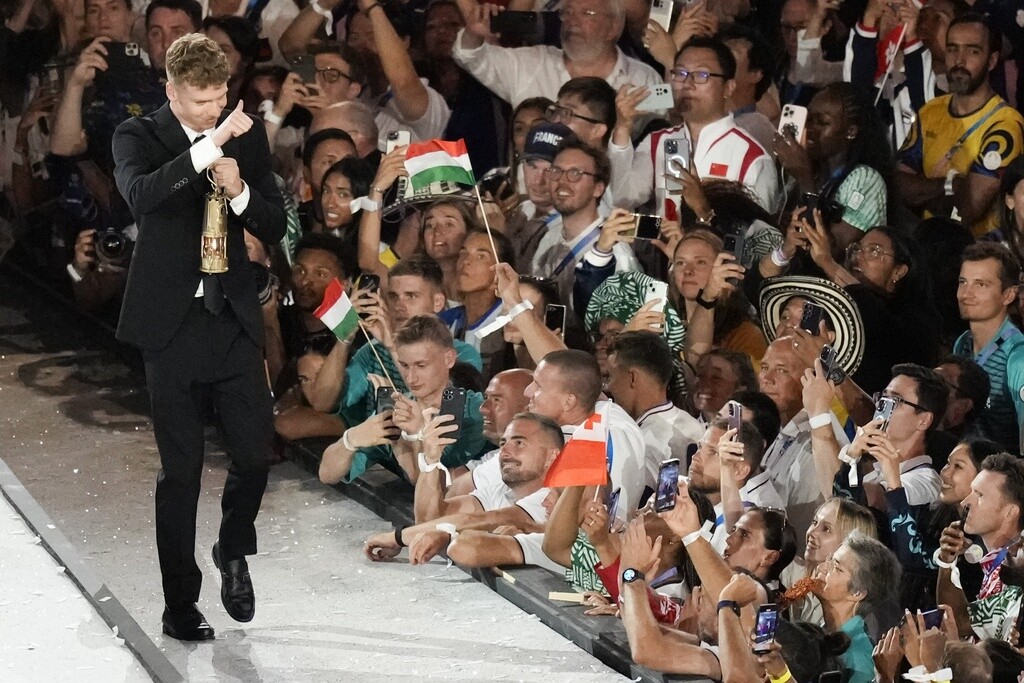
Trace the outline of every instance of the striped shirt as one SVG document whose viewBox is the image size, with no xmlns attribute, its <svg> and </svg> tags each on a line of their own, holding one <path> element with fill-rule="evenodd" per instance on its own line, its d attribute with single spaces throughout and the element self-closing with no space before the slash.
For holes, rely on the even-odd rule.
<svg viewBox="0 0 1024 683">
<path fill-rule="evenodd" d="M 1024 433 L 1024 334 L 1007 317 L 993 338 L 977 354 L 973 353 L 974 343 L 972 333 L 968 330 L 959 337 L 953 347 L 953 354 L 972 359 L 980 365 L 989 376 L 991 387 L 987 407 L 978 417 L 977 426 L 987 436 L 1012 451 L 1017 451 L 1023 447 Z"/>
</svg>

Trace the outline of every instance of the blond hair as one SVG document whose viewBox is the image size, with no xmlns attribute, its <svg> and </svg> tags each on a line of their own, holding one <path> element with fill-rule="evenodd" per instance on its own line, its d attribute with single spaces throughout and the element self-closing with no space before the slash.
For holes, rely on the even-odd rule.
<svg viewBox="0 0 1024 683">
<path fill-rule="evenodd" d="M 169 48 L 166 55 L 166 69 L 169 81 L 176 85 L 186 84 L 198 88 L 207 88 L 226 84 L 230 75 L 227 57 L 217 43 L 203 34 L 189 33 L 175 40 Z"/>
</svg>

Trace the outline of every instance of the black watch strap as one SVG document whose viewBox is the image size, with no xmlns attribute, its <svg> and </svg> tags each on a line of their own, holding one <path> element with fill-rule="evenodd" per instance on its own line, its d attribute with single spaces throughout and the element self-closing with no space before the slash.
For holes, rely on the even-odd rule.
<svg viewBox="0 0 1024 683">
<path fill-rule="evenodd" d="M 737 616 L 740 616 L 740 608 L 737 602 L 730 600 L 720 600 L 717 604 L 717 611 L 727 608 L 732 610 Z"/>
<path fill-rule="evenodd" d="M 645 574 L 634 568 L 627 568 L 622 573 L 622 581 L 625 583 L 631 583 L 637 581 L 641 581 L 645 580 Z"/>
<path fill-rule="evenodd" d="M 711 301 L 704 299 L 703 295 L 704 291 L 702 288 L 698 293 L 695 302 L 702 307 L 709 310 L 713 309 L 716 305 L 716 301 Z"/>
</svg>

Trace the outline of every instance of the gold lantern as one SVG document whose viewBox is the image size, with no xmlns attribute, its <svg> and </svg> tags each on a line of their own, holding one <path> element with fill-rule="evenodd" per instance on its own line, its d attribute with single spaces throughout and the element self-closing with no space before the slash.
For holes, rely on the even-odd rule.
<svg viewBox="0 0 1024 683">
<path fill-rule="evenodd" d="M 222 273 L 228 271 L 227 240 L 227 206 L 228 200 L 222 188 L 218 185 L 208 169 L 208 177 L 213 188 L 211 192 L 206 195 L 201 251 L 201 263 L 200 270 L 204 273 Z"/>
</svg>

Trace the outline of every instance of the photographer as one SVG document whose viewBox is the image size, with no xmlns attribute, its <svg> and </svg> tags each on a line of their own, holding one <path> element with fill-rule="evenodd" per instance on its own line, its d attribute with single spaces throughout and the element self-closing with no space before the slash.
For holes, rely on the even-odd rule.
<svg viewBox="0 0 1024 683">
<path fill-rule="evenodd" d="M 72 289 L 75 301 L 83 310 L 93 313 L 103 310 L 112 302 L 119 303 L 125 289 L 129 264 L 137 235 L 137 226 L 133 223 L 122 230 L 111 227 L 104 230 L 90 229 L 82 230 L 77 236 L 74 247 L 74 256 L 67 269 L 72 281 Z M 118 311 L 116 307 L 110 312 L 115 319 Z"/>
</svg>

